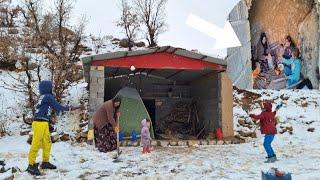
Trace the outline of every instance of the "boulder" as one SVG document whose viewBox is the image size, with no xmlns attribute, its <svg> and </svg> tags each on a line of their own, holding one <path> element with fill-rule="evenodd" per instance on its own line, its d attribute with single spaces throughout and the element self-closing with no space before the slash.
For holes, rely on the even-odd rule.
<svg viewBox="0 0 320 180">
<path fill-rule="evenodd" d="M 308 102 L 307 101 L 303 101 L 301 104 L 302 107 L 308 107 Z"/>
<path fill-rule="evenodd" d="M 140 47 L 145 47 L 146 46 L 144 42 L 142 41 L 134 43 L 135 46 Z"/>
<path fill-rule="evenodd" d="M 209 142 L 206 140 L 200 140 L 200 145 L 209 145 Z"/>
<path fill-rule="evenodd" d="M 187 146 L 187 141 L 178 141 L 178 146 Z"/>
<path fill-rule="evenodd" d="M 249 136 L 249 137 L 253 138 L 257 138 L 256 132 L 252 132 Z"/>
<path fill-rule="evenodd" d="M 158 146 L 158 141 L 156 140 L 152 140 L 151 142 L 151 146 Z"/>
<path fill-rule="evenodd" d="M 224 141 L 220 140 L 218 140 L 217 143 L 217 145 L 223 145 L 224 143 Z"/>
<path fill-rule="evenodd" d="M 215 140 L 209 140 L 208 143 L 210 145 L 216 145 L 217 143 L 217 141 Z"/>
<path fill-rule="evenodd" d="M 308 128 L 307 131 L 310 132 L 314 132 L 315 128 Z"/>
<path fill-rule="evenodd" d="M 291 127 L 286 127 L 286 130 L 290 132 L 294 131 L 293 130 L 293 127 L 289 126 Z"/>
<path fill-rule="evenodd" d="M 0 160 L 0 166 L 5 166 L 6 165 L 4 160 Z"/>
<path fill-rule="evenodd" d="M 29 134 L 31 130 L 23 130 L 20 132 L 20 136 L 24 136 Z"/>
<path fill-rule="evenodd" d="M 132 146 L 137 147 L 141 144 L 140 143 L 139 141 L 133 141 L 132 144 Z"/>
<path fill-rule="evenodd" d="M 177 146 L 178 144 L 178 142 L 176 141 L 171 141 L 169 142 L 170 146 Z"/>
<path fill-rule="evenodd" d="M 14 35 L 19 33 L 19 30 L 15 28 L 10 29 L 8 30 L 8 34 L 10 34 Z"/>
<path fill-rule="evenodd" d="M 257 138 L 257 136 L 255 132 L 245 132 L 239 131 L 239 135 L 243 137 L 246 137 Z"/>
<path fill-rule="evenodd" d="M 123 39 L 119 42 L 119 46 L 125 48 L 133 47 L 134 46 L 134 42 L 130 42 L 130 44 L 128 39 Z"/>
<path fill-rule="evenodd" d="M 6 169 L 3 165 L 0 169 L 0 173 L 4 173 L 8 171 L 10 169 Z"/>
<path fill-rule="evenodd" d="M 13 174 L 10 176 L 5 178 L 5 180 L 14 180 L 14 175 Z"/>
<path fill-rule="evenodd" d="M 188 146 L 197 146 L 199 143 L 199 141 L 195 140 L 189 140 L 188 142 Z"/>
<path fill-rule="evenodd" d="M 64 135 L 60 136 L 60 140 L 63 141 L 69 141 L 70 139 L 70 135 L 68 134 L 62 134 Z"/>
<path fill-rule="evenodd" d="M 54 132 L 52 133 L 51 134 L 51 139 L 52 143 L 54 143 L 58 141 L 59 139 L 59 134 L 55 132 Z"/>
<path fill-rule="evenodd" d="M 289 98 L 289 96 L 281 95 L 280 98 L 281 99 L 285 101 L 287 101 Z"/>
<path fill-rule="evenodd" d="M 29 63 L 28 66 L 28 70 L 33 70 L 37 68 L 38 67 L 37 63 Z"/>
<path fill-rule="evenodd" d="M 232 139 L 232 144 L 236 144 L 245 143 L 245 139 L 242 138 L 238 135 L 236 135 L 235 138 Z"/>
<path fill-rule="evenodd" d="M 245 122 L 246 123 L 244 119 L 239 119 L 238 122 L 241 126 L 244 126 Z"/>
<path fill-rule="evenodd" d="M 110 41 L 115 42 L 119 42 L 121 40 L 117 38 L 114 38 Z"/>
<path fill-rule="evenodd" d="M 11 171 L 13 174 L 19 171 L 20 172 L 22 171 L 17 167 L 13 167 L 12 166 Z"/>
<path fill-rule="evenodd" d="M 167 147 L 169 145 L 169 141 L 165 140 L 161 140 L 160 142 L 160 146 L 163 147 Z"/>
</svg>

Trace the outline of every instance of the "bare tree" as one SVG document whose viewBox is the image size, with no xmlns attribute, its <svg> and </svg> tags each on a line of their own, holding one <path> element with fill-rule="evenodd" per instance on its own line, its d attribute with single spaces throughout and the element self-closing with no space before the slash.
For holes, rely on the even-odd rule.
<svg viewBox="0 0 320 180">
<path fill-rule="evenodd" d="M 22 8 L 18 5 L 15 6 L 11 5 L 11 1 L 7 0 L 2 0 L 4 1 L 0 1 L 0 19 L 1 26 L 6 27 L 14 27 L 15 25 L 15 18 L 17 18 L 21 12 L 22 10 Z"/>
<path fill-rule="evenodd" d="M 93 49 L 95 53 L 95 54 L 99 54 L 102 47 L 103 47 L 106 37 L 102 36 L 100 34 L 96 37 L 92 35 L 93 36 L 90 36 L 93 46 Z"/>
<path fill-rule="evenodd" d="M 64 94 L 71 84 L 81 78 L 79 75 L 81 70 L 81 67 L 77 65 L 80 56 L 83 51 L 81 44 L 84 36 L 85 18 L 82 18 L 80 23 L 76 27 L 72 28 L 69 24 L 71 11 L 73 7 L 72 0 L 56 0 L 54 13 L 48 13 L 45 15 L 41 15 L 38 4 L 40 0 L 25 0 L 25 3 L 31 18 L 31 24 L 37 34 L 35 38 L 46 54 L 48 60 L 47 65 L 48 69 L 50 70 L 51 78 L 55 85 L 54 92 L 58 101 L 61 102 Z"/>
<path fill-rule="evenodd" d="M 12 35 L 17 33 L 17 29 L 11 29 L 7 27 L 13 27 L 15 22 L 14 21 L 17 16 L 18 16 L 21 9 L 19 6 L 11 6 L 10 1 L 6 0 L 0 2 L 0 68 L 12 70 L 16 69 L 15 68 L 15 64 L 17 60 L 18 48 L 18 42 L 19 38 L 18 37 L 14 35 Z M 15 31 L 15 33 L 11 32 Z"/>
<path fill-rule="evenodd" d="M 149 44 L 149 47 L 152 47 L 157 46 L 157 39 L 160 34 L 166 31 L 167 23 L 166 25 L 165 19 L 166 15 L 165 11 L 167 0 L 134 0 L 137 12 L 145 28 L 146 32 L 146 37 Z"/>
<path fill-rule="evenodd" d="M 137 31 L 139 30 L 140 24 L 137 12 L 134 9 L 128 2 L 128 0 L 121 0 L 120 9 L 122 13 L 120 19 L 117 23 L 117 26 L 122 27 L 126 35 L 128 42 L 128 46 L 130 52 L 134 43 L 134 41 L 137 35 Z"/>
<path fill-rule="evenodd" d="M 15 69 L 15 65 L 17 60 L 17 52 L 18 48 L 17 43 L 17 38 L 11 36 L 7 33 L 1 33 L 0 38 L 0 68 L 6 69 L 13 70 Z"/>
</svg>

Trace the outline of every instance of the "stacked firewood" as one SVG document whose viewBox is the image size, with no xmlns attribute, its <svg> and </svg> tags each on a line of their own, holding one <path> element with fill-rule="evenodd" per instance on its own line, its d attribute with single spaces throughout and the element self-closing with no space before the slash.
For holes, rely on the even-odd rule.
<svg viewBox="0 0 320 180">
<path fill-rule="evenodd" d="M 162 137 L 168 139 L 188 139 L 192 138 L 189 136 L 194 136 L 195 138 L 199 138 L 199 133 L 202 129 L 198 129 L 199 123 L 200 122 L 198 116 L 197 108 L 195 103 L 177 102 L 171 112 L 160 120 L 160 125 L 161 133 L 163 133 Z"/>
</svg>

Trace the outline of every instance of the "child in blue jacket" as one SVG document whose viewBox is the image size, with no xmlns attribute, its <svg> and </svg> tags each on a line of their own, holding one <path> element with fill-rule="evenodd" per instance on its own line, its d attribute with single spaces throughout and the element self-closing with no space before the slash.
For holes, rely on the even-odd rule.
<svg viewBox="0 0 320 180">
<path fill-rule="evenodd" d="M 287 77 L 287 85 L 290 86 L 299 82 L 300 78 L 302 65 L 300 59 L 298 58 L 299 56 L 299 51 L 297 48 L 293 48 L 292 53 L 292 55 L 291 59 L 285 59 L 281 62 L 285 65 L 285 73 Z M 289 66 L 289 70 L 288 68 Z"/>
<path fill-rule="evenodd" d="M 51 81 L 41 81 L 39 85 L 40 97 L 36 106 L 36 111 L 34 115 L 34 119 L 32 123 L 33 136 L 28 158 L 29 164 L 27 170 L 30 174 L 35 175 L 40 175 L 40 172 L 38 168 L 38 164 L 36 163 L 36 159 L 38 151 L 42 147 L 43 151 L 42 156 L 43 154 L 43 161 L 41 165 L 41 169 L 56 169 L 56 166 L 50 163 L 49 160 L 51 148 L 51 138 L 49 130 L 49 126 L 50 118 L 49 114 L 50 108 L 54 109 L 57 113 L 74 110 L 80 107 L 75 107 L 63 106 L 58 103 L 55 98 L 52 92 L 53 85 Z"/>
</svg>

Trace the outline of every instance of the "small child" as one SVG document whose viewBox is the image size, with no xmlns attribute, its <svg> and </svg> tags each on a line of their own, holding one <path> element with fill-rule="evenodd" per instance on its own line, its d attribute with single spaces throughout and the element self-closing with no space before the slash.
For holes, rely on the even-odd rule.
<svg viewBox="0 0 320 180">
<path fill-rule="evenodd" d="M 264 141 L 264 147 L 267 154 L 267 158 L 268 160 L 264 162 L 266 163 L 271 163 L 277 160 L 276 155 L 271 145 L 272 142 L 274 138 L 275 134 L 277 134 L 276 123 L 275 117 L 276 113 L 276 111 L 272 112 L 272 104 L 268 102 L 264 102 L 263 105 L 261 114 L 259 115 L 250 114 L 250 117 L 253 118 L 254 121 L 260 120 L 260 129 L 262 134 L 265 134 Z M 277 106 L 276 110 L 280 108 L 280 106 Z"/>
<path fill-rule="evenodd" d="M 148 118 L 141 120 L 142 127 L 141 132 L 141 144 L 143 147 L 143 152 L 141 153 L 145 154 L 146 153 L 150 153 L 151 138 L 149 130 L 151 126 L 151 120 Z"/>
</svg>

